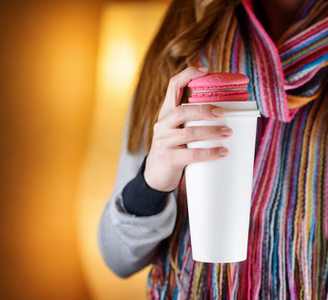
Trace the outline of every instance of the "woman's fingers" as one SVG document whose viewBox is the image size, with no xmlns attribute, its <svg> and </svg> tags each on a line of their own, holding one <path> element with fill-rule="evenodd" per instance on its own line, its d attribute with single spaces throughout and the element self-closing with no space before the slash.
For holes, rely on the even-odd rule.
<svg viewBox="0 0 328 300">
<path fill-rule="evenodd" d="M 187 149 L 186 144 L 196 141 L 215 139 L 223 139 L 227 138 L 232 134 L 232 130 L 225 126 L 203 126 L 185 127 L 181 126 L 188 121 L 209 120 L 218 120 L 223 116 L 224 112 L 222 108 L 212 105 L 207 104 L 199 105 L 180 105 L 182 95 L 184 87 L 193 79 L 207 75 L 211 70 L 208 68 L 202 68 L 190 67 L 175 76 L 171 78 L 163 105 L 160 111 L 158 121 L 154 126 L 154 133 L 151 148 L 147 158 L 144 173 L 144 177 L 148 185 L 155 190 L 164 191 L 170 191 L 176 188 L 180 181 L 185 166 L 191 163 L 219 159 L 228 155 L 228 150 L 224 147 L 220 147 L 204 149 Z"/>
<path fill-rule="evenodd" d="M 193 163 L 212 160 L 217 160 L 226 157 L 229 153 L 228 149 L 224 147 L 217 147 L 213 148 L 204 148 L 206 149 L 198 148 L 194 148 L 190 149 L 186 148 L 177 149 L 168 153 L 165 159 L 167 166 L 174 168 L 180 168 Z"/>
<path fill-rule="evenodd" d="M 184 167 L 191 163 L 213 160 L 217 160 L 226 157 L 229 153 L 228 149 L 224 147 L 218 147 L 214 148 L 208 148 L 204 149 L 196 148 L 191 149 L 185 148 L 179 148 L 162 151 L 157 152 L 156 156 L 158 163 L 157 167 L 152 161 L 154 153 L 150 152 L 147 158 L 144 174 L 145 180 L 150 187 L 156 190 L 163 191 L 172 191 L 177 187 L 180 181 Z"/>
<path fill-rule="evenodd" d="M 184 70 L 170 79 L 165 99 L 162 107 L 160 112 L 159 119 L 163 117 L 168 113 L 175 108 L 180 105 L 180 103 L 184 87 L 193 79 L 207 75 L 210 71 L 210 68 L 206 67 L 202 67 L 198 68 L 194 67 L 189 67 Z"/>
<path fill-rule="evenodd" d="M 177 129 L 172 132 L 170 137 L 167 137 L 167 143 L 168 147 L 179 147 L 188 143 L 199 141 L 214 140 L 222 140 L 230 137 L 233 133 L 231 128 L 224 126 L 192 126 L 181 129 Z"/>
<path fill-rule="evenodd" d="M 211 120 L 216 120 L 222 118 L 224 114 L 224 110 L 220 107 L 208 104 L 202 105 L 181 105 L 177 107 L 169 114 L 162 119 L 163 123 L 165 123 L 167 127 L 174 128 L 178 127 L 188 121 Z"/>
<path fill-rule="evenodd" d="M 155 136 L 153 141 L 155 149 L 162 150 L 172 148 L 178 148 L 192 142 L 198 141 L 213 140 L 220 140 L 228 138 L 233 134 L 232 129 L 226 126 L 191 126 L 189 127 L 176 129 L 166 130 L 155 132 Z"/>
</svg>

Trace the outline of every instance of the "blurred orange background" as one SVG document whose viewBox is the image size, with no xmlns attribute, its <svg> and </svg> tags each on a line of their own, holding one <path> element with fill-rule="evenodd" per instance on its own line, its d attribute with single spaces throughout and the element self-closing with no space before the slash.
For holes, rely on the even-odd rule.
<svg viewBox="0 0 328 300">
<path fill-rule="evenodd" d="M 1 193 L 0 212 L 0 299 L 36 300 L 67 299 L 145 299 L 147 269 L 125 280 L 117 278 L 104 264 L 98 250 L 96 233 L 98 222 L 104 206 L 113 189 L 125 117 L 143 56 L 162 19 L 169 1 L 159 1 L 53 0 L 44 1 L 32 0 L 14 0 L 0 2 L 0 122 L 1 134 L 0 189 Z"/>
</svg>

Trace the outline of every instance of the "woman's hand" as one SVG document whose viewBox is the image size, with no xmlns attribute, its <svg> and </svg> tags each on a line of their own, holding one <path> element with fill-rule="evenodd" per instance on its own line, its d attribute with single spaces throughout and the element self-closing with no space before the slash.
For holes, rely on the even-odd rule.
<svg viewBox="0 0 328 300">
<path fill-rule="evenodd" d="M 188 84 L 190 80 L 206 75 L 210 72 L 210 68 L 200 67 L 202 68 L 189 67 L 170 79 L 165 99 L 162 107 L 160 111 L 158 120 L 154 127 L 154 133 L 151 148 L 147 159 L 144 173 L 144 177 L 148 185 L 155 190 L 164 191 L 170 191 L 175 189 L 178 185 L 181 179 L 184 167 L 191 163 L 218 159 L 228 155 L 228 149 L 222 147 L 218 148 L 200 149 L 187 149 L 186 144 L 190 142 L 212 139 L 224 139 L 228 137 L 232 134 L 232 130 L 228 127 L 216 126 L 197 126 L 185 128 L 180 128 L 186 121 L 207 120 L 213 120 L 220 119 L 224 113 L 223 109 L 212 105 L 195 105 L 181 106 L 180 103 L 184 87 Z"/>
</svg>

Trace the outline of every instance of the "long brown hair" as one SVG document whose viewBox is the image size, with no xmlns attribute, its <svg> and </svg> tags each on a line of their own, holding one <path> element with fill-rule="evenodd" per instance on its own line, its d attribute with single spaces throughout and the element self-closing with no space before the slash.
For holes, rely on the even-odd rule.
<svg viewBox="0 0 328 300">
<path fill-rule="evenodd" d="M 164 99 L 169 80 L 173 76 L 183 70 L 186 66 L 196 64 L 199 57 L 199 51 L 213 35 L 217 33 L 219 29 L 221 11 L 227 3 L 233 1 L 225 0 L 173 0 L 167 12 L 161 27 L 150 47 L 144 61 L 136 91 L 131 113 L 128 142 L 128 149 L 130 153 L 135 153 L 139 150 L 143 140 L 147 151 L 151 144 L 153 132 L 153 127 L 157 120 L 160 108 Z"/>
</svg>

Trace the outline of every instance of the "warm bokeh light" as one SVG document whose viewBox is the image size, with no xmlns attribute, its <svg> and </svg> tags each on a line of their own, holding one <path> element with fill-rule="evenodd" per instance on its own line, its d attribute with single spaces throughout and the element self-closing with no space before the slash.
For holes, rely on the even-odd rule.
<svg viewBox="0 0 328 300">
<path fill-rule="evenodd" d="M 108 36 L 112 38 L 107 39 L 101 47 L 100 60 L 99 58 L 98 66 L 100 73 L 98 79 L 98 91 L 102 96 L 108 95 L 108 100 L 113 98 L 113 96 L 120 97 L 121 93 L 125 93 L 126 88 L 129 88 L 135 74 L 138 62 L 135 51 L 135 45 L 132 38 L 131 33 L 127 34 L 121 28 L 115 31 L 112 25 L 114 21 L 118 21 L 121 23 L 125 19 L 116 20 L 118 15 L 112 16 L 110 10 L 108 15 L 104 16 L 108 23 L 104 24 L 105 29 L 100 36 Z"/>
<path fill-rule="evenodd" d="M 169 2 L 134 1 L 128 2 L 110 2 L 104 7 L 101 20 L 100 39 L 97 73 L 96 101 L 93 119 L 92 133 L 80 183 L 80 194 L 77 215 L 79 234 L 79 244 L 85 275 L 88 281 L 91 294 L 93 299 L 113 299 L 117 300 L 134 299 L 145 299 L 145 292 L 147 269 L 126 280 L 119 279 L 106 267 L 100 255 L 97 244 L 96 233 L 99 220 L 105 204 L 112 191 L 114 184 L 125 118 L 132 95 L 138 70 L 147 48 L 157 29 Z"/>
<path fill-rule="evenodd" d="M 0 149 L 0 189 L 1 193 L 0 210 L 1 225 L 0 230 L 0 298 L 20 300 L 108 300 L 145 299 L 146 270 L 127 280 L 118 279 L 105 265 L 98 250 L 96 235 L 99 219 L 105 204 L 113 189 L 125 117 L 132 95 L 139 67 L 145 52 L 161 21 L 169 1 L 120 1 L 116 2 L 104 0 L 31 0 L 27 1 L 2 1 L 0 13 L 0 126 L 1 130 Z"/>
<path fill-rule="evenodd" d="M 162 15 L 165 11 L 167 6 L 167 2 L 161 2 L 129 1 L 127 2 L 113 2 L 109 4 L 104 8 L 101 20 L 100 39 L 98 63 L 97 84 L 97 99 L 102 98 L 106 103 L 111 102 L 111 105 L 117 105 L 121 107 L 128 105 L 132 94 L 132 89 L 136 75 L 137 70 L 144 56 L 146 50 L 155 32 L 158 28 L 158 24 L 162 19 Z"/>
<path fill-rule="evenodd" d="M 39 299 L 56 300 L 90 300 L 80 262 L 76 238 L 75 210 L 77 181 L 85 151 L 86 133 L 90 125 L 91 111 L 93 106 L 99 18 L 102 5 L 102 0 L 50 0 L 46 1 L 31 0 L 27 1 L 2 1 L 0 12 L 0 112 L 1 132 L 0 147 L 1 155 L 0 170 L 1 174 L 0 229 L 0 299 L 35 300 Z"/>
</svg>

